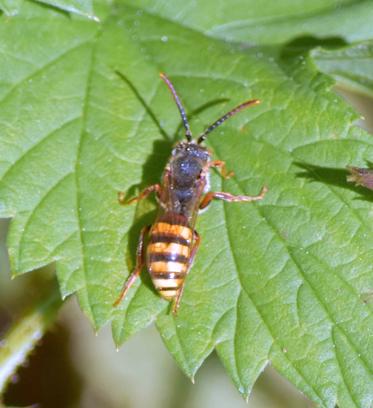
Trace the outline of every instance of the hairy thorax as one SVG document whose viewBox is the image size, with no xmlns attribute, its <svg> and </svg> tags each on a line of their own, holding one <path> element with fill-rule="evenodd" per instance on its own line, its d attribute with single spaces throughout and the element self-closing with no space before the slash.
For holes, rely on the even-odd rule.
<svg viewBox="0 0 373 408">
<path fill-rule="evenodd" d="M 179 143 L 174 149 L 168 165 L 169 171 L 169 175 L 170 195 L 169 199 L 170 206 L 169 210 L 184 215 L 188 218 L 195 212 L 207 183 L 206 171 L 206 167 L 210 158 L 209 152 L 205 148 L 193 143 Z"/>
</svg>

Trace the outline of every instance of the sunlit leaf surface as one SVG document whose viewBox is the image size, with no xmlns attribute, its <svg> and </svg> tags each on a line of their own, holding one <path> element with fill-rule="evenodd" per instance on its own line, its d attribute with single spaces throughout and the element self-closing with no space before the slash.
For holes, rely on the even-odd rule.
<svg viewBox="0 0 373 408">
<path fill-rule="evenodd" d="M 100 10 L 101 23 L 73 16 L 26 1 L 20 14 L 14 18 L 0 17 L 1 54 L 0 115 L 0 215 L 13 217 L 8 242 L 14 276 L 55 261 L 62 296 L 77 293 L 81 307 L 97 329 L 112 319 L 114 339 L 119 344 L 155 319 L 165 343 L 186 374 L 192 377 L 214 347 L 240 392 L 247 395 L 260 372 L 269 363 L 322 407 L 370 407 L 373 401 L 372 304 L 363 300 L 372 287 L 373 245 L 371 199 L 346 181 L 346 164 L 361 166 L 373 157 L 372 139 L 352 124 L 357 117 L 330 89 L 331 81 L 317 72 L 307 56 L 287 57 L 280 46 L 268 48 L 233 45 L 216 38 L 211 24 L 199 24 L 200 30 L 180 19 L 187 7 L 173 19 L 161 9 L 123 5 Z M 188 279 L 178 318 L 168 315 L 168 304 L 155 293 L 146 273 L 119 308 L 112 308 L 123 281 L 134 265 L 136 244 L 141 227 L 154 221 L 155 200 L 150 200 L 131 207 L 121 207 L 117 201 L 117 191 L 135 191 L 159 180 L 172 145 L 182 137 L 179 114 L 159 75 L 160 70 L 166 72 L 173 81 L 189 113 L 194 134 L 238 103 L 253 97 L 263 100 L 261 105 L 241 113 L 210 136 L 208 143 L 216 159 L 225 160 L 236 176 L 223 182 L 215 173 L 212 178 L 213 189 L 254 195 L 265 183 L 270 190 L 262 202 L 246 204 L 214 203 L 200 218 L 197 225 L 203 244 Z"/>
</svg>

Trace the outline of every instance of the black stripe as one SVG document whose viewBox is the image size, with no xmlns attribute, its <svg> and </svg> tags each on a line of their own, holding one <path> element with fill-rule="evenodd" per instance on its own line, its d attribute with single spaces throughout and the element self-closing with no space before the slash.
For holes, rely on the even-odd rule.
<svg viewBox="0 0 373 408">
<path fill-rule="evenodd" d="M 153 253 L 152 252 L 148 253 L 148 257 L 149 255 L 148 261 L 149 263 L 161 261 L 159 262 L 178 262 L 180 263 L 187 264 L 188 260 L 185 256 L 179 254 L 174 252 L 169 253 L 165 252 L 166 253 L 159 253 L 155 252 Z"/>
<path fill-rule="evenodd" d="M 186 276 L 186 272 L 151 272 L 151 277 L 156 280 L 157 279 L 166 279 L 170 280 L 177 279 L 181 279 L 185 277 Z"/>
<path fill-rule="evenodd" d="M 177 291 L 180 287 L 178 286 L 176 287 L 166 287 L 162 288 L 161 286 L 161 288 L 157 287 L 157 289 L 156 287 L 157 291 L 161 292 L 162 291 L 175 291 L 175 290 Z"/>
<path fill-rule="evenodd" d="M 151 243 L 158 243 L 156 242 L 165 243 L 175 243 L 187 246 L 191 245 L 190 244 L 190 242 L 182 237 L 177 236 L 173 235 L 160 234 L 156 233 L 158 234 L 151 234 L 149 241 Z"/>
</svg>

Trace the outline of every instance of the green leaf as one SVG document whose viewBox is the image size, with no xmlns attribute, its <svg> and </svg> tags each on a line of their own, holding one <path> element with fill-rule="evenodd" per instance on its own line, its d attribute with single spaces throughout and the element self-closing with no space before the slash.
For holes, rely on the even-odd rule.
<svg viewBox="0 0 373 408">
<path fill-rule="evenodd" d="M 319 0 L 311 1 L 303 0 L 299 1 L 285 0 L 280 1 L 269 0 L 264 3 L 256 0 L 239 0 L 229 1 L 219 0 L 212 2 L 186 2 L 182 0 L 161 3 L 150 0 L 122 0 L 122 2 L 141 8 L 153 14 L 173 21 L 181 25 L 217 38 L 233 41 L 242 41 L 251 45 L 266 44 L 279 44 L 287 42 L 298 36 L 313 36 L 318 38 L 339 37 L 349 41 L 357 41 L 372 38 L 373 32 L 372 28 L 373 10 L 370 0 Z"/>
<path fill-rule="evenodd" d="M 314 50 L 311 54 L 319 70 L 329 75 L 333 76 L 340 85 L 348 89 L 373 97 L 373 40 L 360 43 L 340 49 L 334 50 L 327 50 L 320 48 Z"/>
<path fill-rule="evenodd" d="M 364 302 L 363 294 L 372 289 L 373 240 L 371 202 L 359 199 L 361 192 L 346 182 L 345 165 L 363 166 L 373 155 L 371 138 L 352 124 L 358 116 L 330 91 L 331 80 L 315 71 L 313 62 L 304 56 L 285 59 L 282 47 L 245 47 L 232 45 L 192 29 L 139 7 L 117 6 L 99 24 L 26 2 L 21 14 L 9 21 L 0 21 L 0 36 L 5 40 L 0 54 L 3 77 L 0 89 L 0 215 L 13 217 L 8 241 L 13 274 L 23 273 L 54 261 L 63 297 L 76 292 L 82 308 L 97 329 L 110 320 L 117 345 L 155 319 L 166 345 L 186 374 L 192 377 L 214 347 L 240 392 L 247 396 L 261 370 L 270 363 L 321 407 L 364 407 L 372 404 L 372 304 Z M 226 181 L 212 174 L 212 189 L 255 195 L 265 183 L 271 189 L 261 203 L 241 204 L 214 202 L 196 223 L 203 243 L 187 282 L 178 318 L 168 315 L 169 305 L 154 292 L 146 272 L 117 310 L 112 305 L 133 265 L 140 228 L 154 221 L 155 200 L 147 200 L 136 206 L 120 207 L 116 192 L 140 189 L 159 180 L 173 143 L 181 138 L 180 117 L 168 91 L 158 76 L 160 71 L 166 72 L 173 81 L 189 113 L 194 134 L 240 102 L 254 97 L 262 99 L 262 104 L 235 117 L 209 137 L 208 144 L 217 159 L 225 160 L 236 176 Z"/>
</svg>

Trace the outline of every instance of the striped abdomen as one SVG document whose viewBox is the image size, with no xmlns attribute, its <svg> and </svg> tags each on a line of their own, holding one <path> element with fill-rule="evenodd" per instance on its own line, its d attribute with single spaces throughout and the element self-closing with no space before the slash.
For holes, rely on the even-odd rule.
<svg viewBox="0 0 373 408">
<path fill-rule="evenodd" d="M 149 243 L 147 247 L 147 267 L 155 287 L 162 297 L 170 300 L 175 298 L 184 281 L 187 272 L 193 235 L 193 230 L 183 223 L 175 223 L 175 220 L 165 218 L 160 220 L 153 225 L 150 234 Z"/>
</svg>

